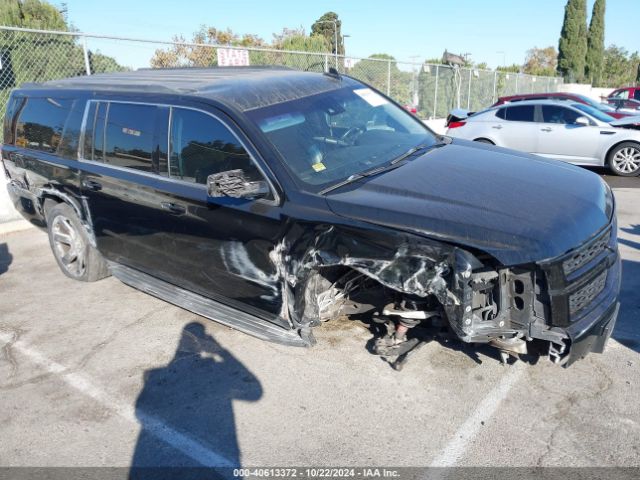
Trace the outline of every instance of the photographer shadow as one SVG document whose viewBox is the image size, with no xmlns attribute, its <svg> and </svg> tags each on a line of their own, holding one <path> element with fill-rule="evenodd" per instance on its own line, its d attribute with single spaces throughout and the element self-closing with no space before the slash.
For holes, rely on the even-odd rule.
<svg viewBox="0 0 640 480">
<path fill-rule="evenodd" d="M 146 371 L 144 375 L 144 386 L 136 402 L 136 416 L 142 426 L 131 462 L 130 478 L 156 478 L 170 472 L 174 474 L 182 470 L 186 477 L 187 470 L 198 470 L 203 467 L 236 467 L 241 465 L 241 455 L 237 439 L 233 408 L 233 400 L 256 402 L 262 397 L 262 387 L 256 377 L 240 362 L 206 333 L 202 324 L 193 322 L 184 327 L 174 357 L 166 366 Z"/>
</svg>

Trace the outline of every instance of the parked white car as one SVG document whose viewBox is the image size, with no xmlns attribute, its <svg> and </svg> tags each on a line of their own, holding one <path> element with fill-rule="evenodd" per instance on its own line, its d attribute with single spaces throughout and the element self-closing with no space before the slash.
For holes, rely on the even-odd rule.
<svg viewBox="0 0 640 480">
<path fill-rule="evenodd" d="M 450 136 L 492 144 L 581 165 L 598 166 L 608 166 L 615 174 L 623 176 L 635 176 L 640 174 L 640 117 L 628 117 L 618 120 L 590 106 L 571 101 L 545 100 L 534 100 L 502 105 L 466 116 L 458 111 L 452 113 L 454 120 L 450 122 L 447 132 Z"/>
</svg>

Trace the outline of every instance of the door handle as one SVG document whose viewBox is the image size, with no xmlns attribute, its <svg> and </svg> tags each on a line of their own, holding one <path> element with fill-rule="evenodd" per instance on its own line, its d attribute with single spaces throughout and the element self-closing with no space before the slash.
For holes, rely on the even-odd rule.
<svg viewBox="0 0 640 480">
<path fill-rule="evenodd" d="M 82 186 L 87 189 L 90 190 L 94 191 L 98 191 L 102 189 L 102 184 L 98 182 L 91 180 L 83 180 L 82 182 Z"/>
<path fill-rule="evenodd" d="M 161 202 L 161 208 L 173 214 L 180 215 L 186 213 L 186 207 L 182 205 L 169 202 Z"/>
<path fill-rule="evenodd" d="M 541 131 L 547 132 L 551 132 L 553 129 L 549 127 L 544 127 L 546 128 L 542 128 Z"/>
<path fill-rule="evenodd" d="M 492 126 L 492 128 L 497 129 L 498 129 L 498 130 L 503 128 L 503 126 L 499 124 L 499 125 Z"/>
</svg>

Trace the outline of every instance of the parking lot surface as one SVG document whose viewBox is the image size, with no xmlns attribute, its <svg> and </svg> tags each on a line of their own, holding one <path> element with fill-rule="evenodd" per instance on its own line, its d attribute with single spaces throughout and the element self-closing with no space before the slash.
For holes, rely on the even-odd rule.
<svg viewBox="0 0 640 480">
<path fill-rule="evenodd" d="M 499 363 L 497 353 L 487 348 L 460 348 L 459 344 L 430 343 L 413 357 L 402 372 L 396 372 L 365 348 L 372 335 L 365 325 L 357 322 L 328 323 L 316 330 L 318 345 L 310 349 L 276 346 L 232 330 L 137 291 L 112 278 L 90 284 L 75 283 L 60 272 L 49 249 L 46 233 L 33 229 L 0 236 L 0 466 L 105 466 L 158 465 L 333 466 L 450 466 L 640 466 L 640 202 L 640 189 L 631 183 L 615 190 L 618 205 L 620 246 L 623 258 L 622 305 L 618 323 L 604 355 L 591 355 L 565 370 L 542 359 L 534 365 L 520 361 L 506 367 Z"/>
</svg>

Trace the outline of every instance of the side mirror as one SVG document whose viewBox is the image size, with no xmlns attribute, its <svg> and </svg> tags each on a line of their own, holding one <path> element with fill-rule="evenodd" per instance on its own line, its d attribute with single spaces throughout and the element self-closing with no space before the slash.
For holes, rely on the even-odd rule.
<svg viewBox="0 0 640 480">
<path fill-rule="evenodd" d="M 257 198 L 263 196 L 269 192 L 269 187 L 266 181 L 248 181 L 242 169 L 235 169 L 214 174 L 207 176 L 207 185 L 208 195 L 211 197 L 253 198 Z"/>
<path fill-rule="evenodd" d="M 580 117 L 577 117 L 574 123 L 575 125 L 582 126 L 588 126 L 591 124 L 589 119 L 587 117 L 583 116 L 578 116 Z"/>
</svg>

